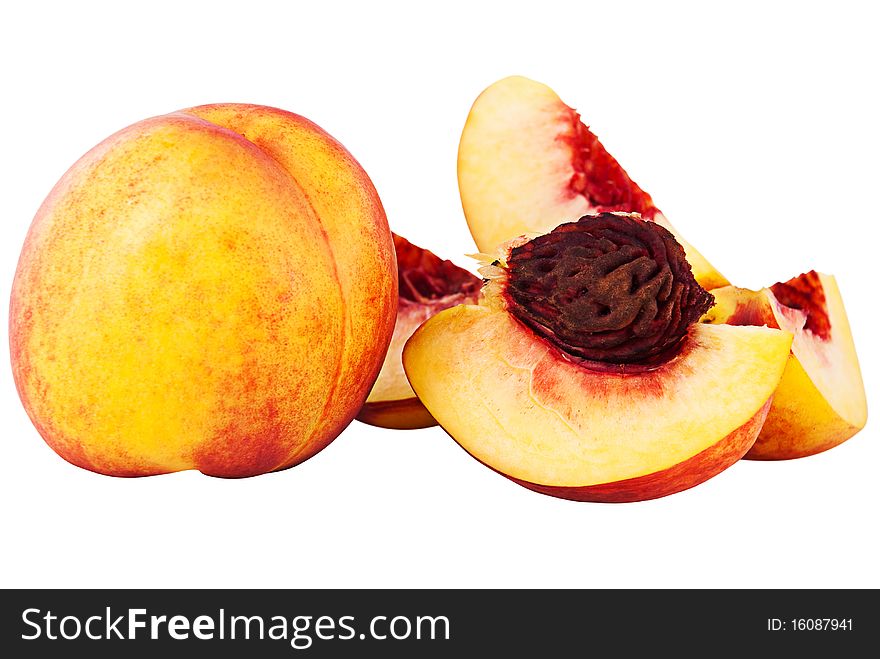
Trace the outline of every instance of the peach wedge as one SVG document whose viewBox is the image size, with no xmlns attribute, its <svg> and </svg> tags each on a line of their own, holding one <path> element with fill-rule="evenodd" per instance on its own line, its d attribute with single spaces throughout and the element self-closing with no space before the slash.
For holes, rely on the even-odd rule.
<svg viewBox="0 0 880 659">
<path fill-rule="evenodd" d="M 685 250 L 697 281 L 707 289 L 729 284 L 727 280 L 692 246 L 686 242 L 654 204 L 650 196 L 633 181 L 581 120 L 580 115 L 565 103 L 547 85 L 519 76 L 512 76 L 494 83 L 481 93 L 470 110 L 460 141 L 458 156 L 458 177 L 462 206 L 474 240 L 482 252 L 488 252 L 503 242 L 526 233 L 547 231 L 561 223 L 575 220 L 586 214 L 607 211 L 637 212 L 645 219 L 657 222 L 673 233 Z"/>
<path fill-rule="evenodd" d="M 404 345 L 417 328 L 427 319 L 444 309 L 460 304 L 475 303 L 482 283 L 479 278 L 448 260 L 441 259 L 432 253 L 411 243 L 399 235 L 393 234 L 398 270 L 398 289 L 399 293 L 396 322 L 392 339 L 377 380 L 357 418 L 364 423 L 394 429 L 414 429 L 435 426 L 436 422 L 414 393 L 405 375 L 401 359 Z"/>
<path fill-rule="evenodd" d="M 608 214 L 562 225 L 543 237 L 510 242 L 482 272 L 488 280 L 478 305 L 460 306 L 441 312 L 423 324 L 406 344 L 402 361 L 414 391 L 441 426 L 473 457 L 521 485 L 550 495 L 582 501 L 625 502 L 665 496 L 697 485 L 739 460 L 755 442 L 786 364 L 793 335 L 775 328 L 698 324 L 699 309 L 707 309 L 712 297 L 695 283 L 680 248 L 668 232 L 631 215 L 625 227 Z M 644 235 L 621 239 L 631 229 Z"/>
<path fill-rule="evenodd" d="M 765 424 L 755 444 L 745 456 L 750 459 L 775 460 L 803 457 L 825 451 L 852 437 L 866 424 L 867 410 L 865 393 L 850 327 L 837 283 L 833 276 L 812 271 L 758 291 L 729 286 L 712 290 L 717 304 L 705 315 L 704 322 L 738 325 L 764 325 L 781 328 L 794 334 L 791 353 Z"/>
</svg>

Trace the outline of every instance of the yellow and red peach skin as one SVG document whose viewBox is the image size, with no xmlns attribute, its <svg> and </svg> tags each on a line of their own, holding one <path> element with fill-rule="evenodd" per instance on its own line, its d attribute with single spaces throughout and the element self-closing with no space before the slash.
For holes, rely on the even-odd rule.
<svg viewBox="0 0 880 659">
<path fill-rule="evenodd" d="M 527 488 L 550 496 L 577 501 L 613 503 L 635 502 L 659 498 L 687 490 L 717 475 L 742 458 L 754 443 L 770 409 L 772 398 L 747 422 L 702 452 L 667 469 L 642 476 L 615 482 L 579 487 L 562 487 L 541 485 L 509 477 L 513 481 Z"/>
<path fill-rule="evenodd" d="M 774 396 L 774 401 L 758 439 L 745 458 L 760 460 L 778 460 L 799 458 L 823 452 L 847 440 L 864 427 L 867 419 L 866 397 L 851 330 L 836 279 L 831 275 L 809 272 L 782 283 L 757 291 L 729 286 L 712 290 L 717 304 L 704 316 L 704 322 L 779 327 L 795 335 L 784 373 Z"/>
<path fill-rule="evenodd" d="M 316 454 L 353 419 L 371 388 L 391 336 L 397 296 L 395 255 L 385 216 L 374 188 L 360 166 L 332 137 L 297 115 L 255 106 L 227 105 L 204 107 L 145 120 L 116 133 L 85 155 L 64 175 L 36 214 L 20 257 L 10 301 L 10 347 L 14 379 L 21 399 L 38 432 L 59 455 L 78 466 L 109 475 L 137 476 L 196 469 L 215 476 L 240 477 L 288 467 Z"/>
</svg>

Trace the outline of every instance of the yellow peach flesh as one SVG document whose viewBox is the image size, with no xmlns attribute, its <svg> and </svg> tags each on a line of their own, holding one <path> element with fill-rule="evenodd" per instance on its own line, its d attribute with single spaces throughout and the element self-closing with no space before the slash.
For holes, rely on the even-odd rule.
<svg viewBox="0 0 880 659">
<path fill-rule="evenodd" d="M 423 322 L 433 315 L 432 309 L 423 305 L 411 305 L 410 309 L 398 315 L 398 321 L 378 378 L 367 399 L 368 403 L 383 401 L 396 401 L 414 398 L 415 395 L 405 375 L 400 357 L 406 342 Z"/>
<path fill-rule="evenodd" d="M 479 249 L 487 254 L 496 246 L 517 236 L 534 232 L 544 233 L 564 222 L 573 221 L 596 210 L 585 195 L 575 193 L 569 186 L 576 171 L 573 165 L 573 111 L 547 85 L 519 76 L 512 76 L 494 83 L 477 98 L 469 114 L 461 137 L 458 155 L 458 177 L 462 205 L 470 230 Z M 684 248 L 697 281 L 706 289 L 725 285 L 729 282 L 687 241 L 651 203 L 652 219 L 671 231 Z M 624 211 L 636 210 L 631 208 L 618 208 Z"/>
<path fill-rule="evenodd" d="M 396 322 L 392 339 L 376 382 L 357 418 L 364 423 L 394 429 L 415 429 L 433 426 L 437 423 L 418 399 L 407 380 L 402 363 L 402 352 L 406 342 L 423 322 L 440 311 L 456 305 L 475 302 L 481 285 L 481 280 L 467 271 L 421 247 L 415 245 L 399 235 L 393 234 L 397 257 L 399 292 Z"/>
<path fill-rule="evenodd" d="M 396 429 L 415 429 L 433 426 L 437 423 L 420 402 L 406 377 L 401 359 L 402 352 L 405 344 L 419 326 L 436 312 L 432 307 L 424 305 L 410 304 L 399 311 L 393 335 L 379 375 L 362 409 L 357 416 L 358 420 L 371 425 Z"/>
<path fill-rule="evenodd" d="M 729 286 L 713 290 L 717 305 L 706 314 L 705 322 L 765 325 L 782 328 L 794 334 L 790 357 L 759 438 L 746 456 L 750 459 L 776 460 L 802 457 L 825 451 L 852 437 L 867 423 L 867 409 L 864 387 L 850 327 L 838 286 L 833 276 L 817 273 L 822 286 L 830 327 L 830 338 L 823 339 L 804 329 L 805 315 L 799 311 L 781 304 L 769 289 L 755 291 Z"/>
<path fill-rule="evenodd" d="M 584 198 L 566 193 L 573 173 L 570 148 L 557 140 L 570 130 L 569 110 L 548 86 L 515 75 L 491 86 L 478 97 L 469 114 L 461 138 L 458 155 L 458 176 L 462 204 L 469 227 L 479 249 L 488 253 L 497 245 L 521 234 L 548 230 L 564 222 L 574 220 L 588 212 L 590 206 Z M 547 189 L 536 195 L 536 183 Z"/>
<path fill-rule="evenodd" d="M 593 371 L 571 361 L 521 325 L 504 311 L 483 306 L 459 306 L 436 315 L 416 331 L 404 350 L 404 366 L 414 390 L 439 423 L 473 456 L 507 476 L 534 484 L 561 487 L 581 487 L 623 481 L 669 469 L 712 447 L 757 416 L 771 397 L 784 368 L 792 337 L 784 331 L 759 327 L 694 326 L 682 353 L 656 370 L 633 374 Z"/>
</svg>

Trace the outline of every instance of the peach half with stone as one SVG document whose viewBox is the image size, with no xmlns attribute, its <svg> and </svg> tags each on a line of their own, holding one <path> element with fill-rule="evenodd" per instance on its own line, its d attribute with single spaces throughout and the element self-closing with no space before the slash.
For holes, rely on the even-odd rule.
<svg viewBox="0 0 880 659">
<path fill-rule="evenodd" d="M 507 242 L 481 271 L 487 280 L 478 305 L 462 305 L 438 313 L 419 328 L 405 346 L 402 361 L 414 391 L 439 424 L 473 457 L 519 484 L 545 494 L 582 501 L 625 502 L 661 497 L 695 486 L 726 469 L 750 449 L 758 435 L 787 362 L 792 334 L 779 328 L 698 324 L 714 298 L 696 282 L 681 246 L 666 228 L 632 214 L 603 213 L 560 225 L 547 234 Z"/>
</svg>

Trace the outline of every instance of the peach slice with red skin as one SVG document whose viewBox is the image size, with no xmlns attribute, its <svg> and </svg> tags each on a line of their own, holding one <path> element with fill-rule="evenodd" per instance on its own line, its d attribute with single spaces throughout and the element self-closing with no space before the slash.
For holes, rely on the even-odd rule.
<svg viewBox="0 0 880 659">
<path fill-rule="evenodd" d="M 415 245 L 393 233 L 398 269 L 398 301 L 397 318 L 392 338 L 378 378 L 357 418 L 364 423 L 394 429 L 414 429 L 434 426 L 436 422 L 414 393 L 405 375 L 401 359 L 404 344 L 423 322 L 440 311 L 459 304 L 475 303 L 482 283 L 479 278 L 448 260 L 441 259 L 429 251 Z"/>
<path fill-rule="evenodd" d="M 665 496 L 697 485 L 739 460 L 755 442 L 786 364 L 793 335 L 778 328 L 699 324 L 696 320 L 712 299 L 677 262 L 684 262 L 684 251 L 663 228 L 634 216 L 624 219 L 644 226 L 664 242 L 655 250 L 652 236 L 619 239 L 618 225 L 596 225 L 598 217 L 556 227 L 548 236 L 569 232 L 555 243 L 523 238 L 509 242 L 499 252 L 498 259 L 481 271 L 488 280 L 478 304 L 447 309 L 425 322 L 406 344 L 402 360 L 413 389 L 440 425 L 473 457 L 523 486 L 558 497 L 584 501 L 629 502 Z M 578 242 L 581 230 L 592 232 L 590 241 Z"/>
<path fill-rule="evenodd" d="M 765 325 L 784 329 L 794 334 L 790 356 L 765 423 L 757 440 L 745 457 L 749 459 L 776 460 L 803 457 L 827 450 L 850 438 L 865 426 L 867 418 L 866 398 L 852 335 L 840 292 L 834 277 L 813 271 L 758 291 L 730 286 L 712 290 L 717 304 L 705 315 L 704 322 L 738 325 Z"/>
<path fill-rule="evenodd" d="M 513 76 L 498 81 L 482 92 L 473 105 L 462 133 L 458 155 L 458 179 L 463 210 L 475 241 L 481 251 L 488 252 L 501 243 L 530 232 L 545 232 L 562 223 L 572 221 L 584 215 L 610 211 L 637 212 L 645 219 L 659 223 L 672 233 L 684 248 L 697 281 L 706 289 L 727 285 L 728 281 L 692 246 L 685 241 L 656 206 L 650 196 L 635 183 L 583 122 L 577 112 L 565 104 L 553 90 L 541 83 L 519 76 Z"/>
</svg>

